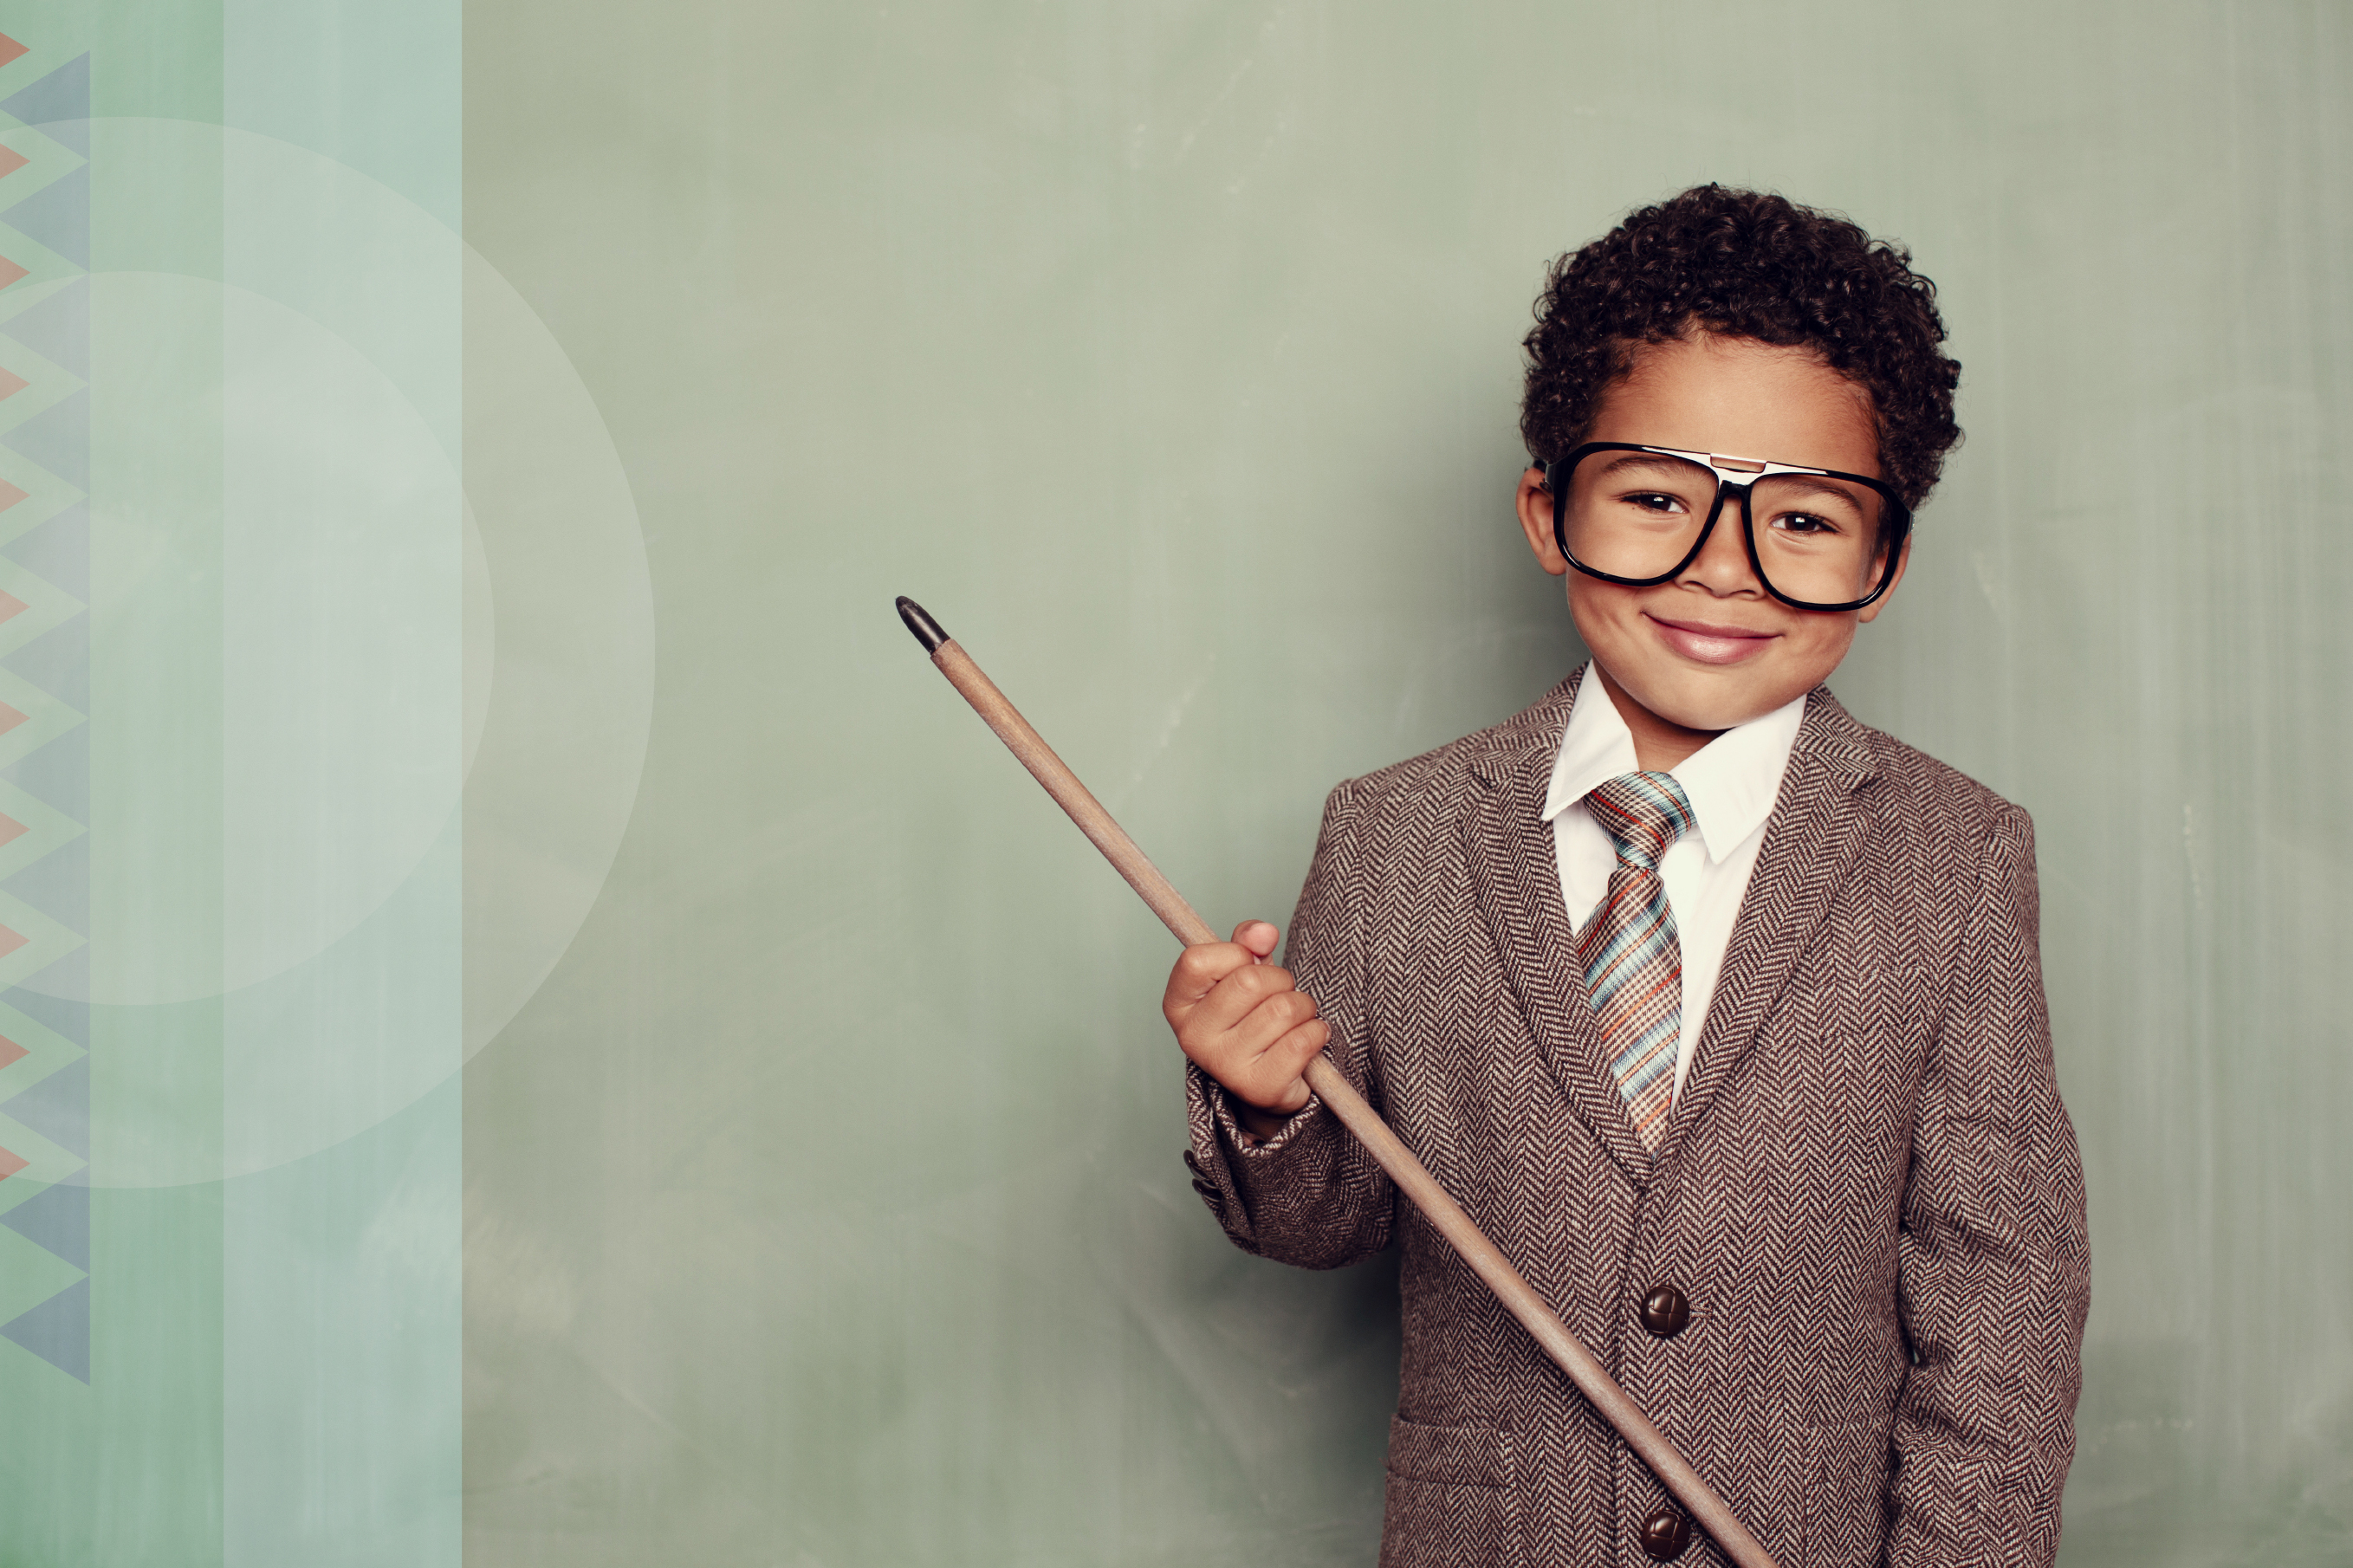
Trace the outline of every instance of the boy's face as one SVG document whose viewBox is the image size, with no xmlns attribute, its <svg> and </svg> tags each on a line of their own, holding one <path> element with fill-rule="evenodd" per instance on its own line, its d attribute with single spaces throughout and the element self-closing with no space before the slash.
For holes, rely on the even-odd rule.
<svg viewBox="0 0 2353 1568">
<path fill-rule="evenodd" d="M 1746 557 L 1737 504 L 1729 501 L 1701 553 L 1675 577 L 1651 587 L 1628 587 L 1571 571 L 1554 538 L 1551 498 L 1533 467 L 1523 478 L 1517 508 L 1529 542 L 1547 572 L 1567 576 L 1567 599 L 1575 623 L 1622 709 L 1628 699 L 1664 723 L 1684 731 L 1715 732 L 1773 710 L 1811 689 L 1838 667 L 1860 624 L 1876 617 L 1887 596 L 1859 611 L 1812 612 L 1791 609 L 1764 589 Z M 1876 434 L 1866 394 L 1804 350 L 1697 333 L 1639 351 L 1632 373 L 1605 393 L 1587 441 L 1618 441 L 1797 464 L 1879 477 Z"/>
</svg>

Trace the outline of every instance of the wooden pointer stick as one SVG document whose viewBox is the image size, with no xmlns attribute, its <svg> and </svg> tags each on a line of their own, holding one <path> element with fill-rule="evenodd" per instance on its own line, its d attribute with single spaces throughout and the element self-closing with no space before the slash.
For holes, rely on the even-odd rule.
<svg viewBox="0 0 2353 1568">
<path fill-rule="evenodd" d="M 1303 1079 L 1655 1474 L 1740 1568 L 1778 1568 L 1774 1560 L 1594 1358 L 1350 1083 L 1327 1054 L 1319 1053 L 1303 1073 Z M 902 595 L 895 602 L 903 621 L 929 652 L 934 664 L 1181 942 L 1189 945 L 1221 941 L 973 660 L 919 605 Z"/>
</svg>

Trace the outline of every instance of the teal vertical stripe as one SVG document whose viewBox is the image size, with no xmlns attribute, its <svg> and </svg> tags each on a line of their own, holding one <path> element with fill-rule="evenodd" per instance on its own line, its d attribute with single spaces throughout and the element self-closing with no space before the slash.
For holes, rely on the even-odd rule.
<svg viewBox="0 0 2353 1568">
<path fill-rule="evenodd" d="M 455 1568 L 460 1558 L 460 1097 L 461 390 L 459 6 L 231 0 L 224 25 L 227 512 L 225 554 L 225 962 L 224 1531 L 226 1560 L 240 1568 Z"/>
<path fill-rule="evenodd" d="M 93 3 L 27 7 L 0 0 L 0 31 L 26 50 L 0 63 L 0 132 L 26 220 L 0 238 L 25 275 L 0 286 L 0 334 L 28 384 L 5 399 L 0 474 L 28 497 L 0 515 L 0 584 L 15 599 L 0 697 L 26 714 L 0 766 L 0 807 L 24 830 L 0 847 L 14 955 L 1 1028 L 0 1142 L 20 1166 L 1 1179 L 0 1343 L 0 1564 L 121 1568 L 343 1564 L 452 1567 L 459 1561 L 462 562 L 459 38 L 456 7 Z M 63 365 L 62 335 L 22 301 L 70 285 L 87 320 L 87 365 Z M 64 470 L 45 428 L 87 396 L 88 474 Z M 60 577 L 55 536 L 68 523 L 87 531 L 87 583 Z M 87 279 L 55 212 L 87 193 Z M 57 112 L 64 95 L 24 89 L 87 74 L 91 109 Z M 87 853 L 87 906 L 51 868 Z M 87 657 L 63 657 L 55 629 L 87 626 Z M 86 786 L 87 832 L 55 803 Z M 87 1016 L 87 1059 L 69 1031 Z"/>
</svg>

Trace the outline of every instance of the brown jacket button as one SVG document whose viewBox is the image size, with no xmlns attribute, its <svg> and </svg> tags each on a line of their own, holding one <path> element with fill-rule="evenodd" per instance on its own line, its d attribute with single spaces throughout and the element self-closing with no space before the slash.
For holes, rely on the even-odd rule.
<svg viewBox="0 0 2353 1568">
<path fill-rule="evenodd" d="M 1683 1294 L 1671 1285 L 1662 1285 L 1653 1289 L 1642 1300 L 1639 1314 L 1643 1326 L 1653 1335 L 1660 1338 L 1671 1338 L 1679 1333 L 1688 1323 L 1690 1317 L 1689 1304 Z"/>
<path fill-rule="evenodd" d="M 1655 1561 L 1665 1562 L 1678 1558 L 1690 1543 L 1691 1532 L 1688 1521 L 1680 1512 L 1671 1508 L 1661 1508 L 1647 1518 L 1641 1526 L 1640 1543 L 1644 1553 Z"/>
</svg>

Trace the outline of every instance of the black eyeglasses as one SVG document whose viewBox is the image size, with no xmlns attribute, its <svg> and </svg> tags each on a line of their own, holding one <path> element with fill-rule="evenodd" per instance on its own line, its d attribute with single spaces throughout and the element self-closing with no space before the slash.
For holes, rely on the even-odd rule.
<svg viewBox="0 0 2353 1568">
<path fill-rule="evenodd" d="M 1761 584 L 1778 601 L 1803 611 L 1850 611 L 1875 603 L 1892 585 L 1912 518 L 1895 490 L 1879 479 L 1823 468 L 1626 443 L 1585 444 L 1541 468 L 1553 500 L 1555 539 L 1572 567 L 1592 577 L 1629 586 L 1653 586 L 1683 574 L 1704 549 L 1729 498 L 1741 500 L 1746 555 Z"/>
</svg>

